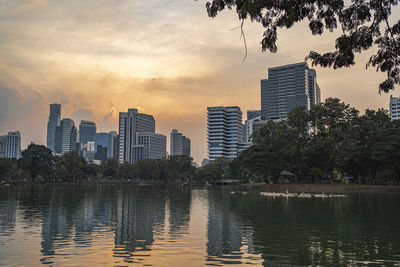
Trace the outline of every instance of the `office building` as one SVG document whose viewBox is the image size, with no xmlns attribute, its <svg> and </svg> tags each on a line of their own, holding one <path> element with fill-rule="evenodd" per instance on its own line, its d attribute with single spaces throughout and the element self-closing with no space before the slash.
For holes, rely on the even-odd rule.
<svg viewBox="0 0 400 267">
<path fill-rule="evenodd" d="M 128 112 L 120 112 L 119 117 L 119 135 L 118 158 L 120 163 L 127 162 L 133 162 L 133 157 L 132 159 L 134 145 L 136 145 L 136 134 L 140 132 L 144 132 L 155 133 L 155 121 L 152 115 L 145 114 L 139 113 L 137 109 L 128 109 Z"/>
<path fill-rule="evenodd" d="M 118 159 L 118 136 L 117 131 L 110 131 L 110 157 Z"/>
<path fill-rule="evenodd" d="M 111 156 L 111 137 L 110 133 L 96 133 L 95 138 L 95 150 L 97 153 L 97 149 L 100 145 L 103 149 L 104 147 L 107 151 L 106 154 L 107 154 L 106 158 L 110 158 Z"/>
<path fill-rule="evenodd" d="M 186 155 L 190 157 L 190 139 L 183 135 L 175 129 L 174 128 L 171 132 L 170 137 L 170 154 L 171 156 L 182 155 Z"/>
<path fill-rule="evenodd" d="M 142 145 L 148 149 L 148 158 L 153 159 L 165 158 L 167 154 L 166 149 L 166 136 L 160 134 L 149 132 L 137 132 L 136 139 L 136 145 Z"/>
<path fill-rule="evenodd" d="M 247 118 L 245 119 L 250 120 L 252 120 L 250 119 L 256 118 L 261 116 L 261 110 L 248 110 L 247 113 Z"/>
<path fill-rule="evenodd" d="M 68 119 L 70 118 L 65 118 L 60 121 L 60 126 L 56 126 L 56 132 L 55 153 L 58 154 L 62 154 L 74 151 L 77 151 L 77 142 L 78 132 L 73 121 L 74 120 Z"/>
<path fill-rule="evenodd" d="M 207 116 L 208 122 L 208 157 L 211 162 L 216 158 L 223 156 L 233 158 L 237 157 L 239 148 L 239 143 L 241 143 L 243 139 L 242 113 L 239 107 L 236 106 L 232 107 L 208 107 L 208 112 Z"/>
<path fill-rule="evenodd" d="M 390 99 L 389 109 L 391 120 L 400 120 L 400 98 L 398 97 L 393 97 L 391 94 Z"/>
<path fill-rule="evenodd" d="M 96 148 L 96 150 L 94 158 L 96 160 L 103 161 L 107 159 L 108 157 L 107 158 L 108 150 L 110 150 L 106 147 L 100 146 L 102 145 L 97 145 Z"/>
<path fill-rule="evenodd" d="M 95 122 L 85 120 L 81 120 L 79 127 L 79 143 L 84 144 L 85 144 L 89 141 L 95 141 L 96 131 L 96 126 Z"/>
<path fill-rule="evenodd" d="M 85 160 L 89 163 L 93 163 L 95 156 L 95 142 L 93 141 L 89 141 L 85 144 L 82 144 L 81 147 L 81 153 Z"/>
<path fill-rule="evenodd" d="M 6 136 L 0 136 L 0 158 L 5 158 L 6 146 L 6 138 L 7 140 Z"/>
<path fill-rule="evenodd" d="M 8 132 L 8 134 L 4 136 L 0 137 L 0 157 L 10 158 L 14 158 L 19 159 L 21 156 L 21 136 L 19 131 L 14 131 L 16 132 Z"/>
<path fill-rule="evenodd" d="M 133 154 L 132 156 L 133 162 L 136 162 L 142 159 L 146 159 L 149 158 L 149 148 L 144 145 L 134 145 L 132 152 Z"/>
<path fill-rule="evenodd" d="M 321 99 L 321 93 L 317 81 L 315 70 L 309 68 L 306 62 L 299 63 L 276 67 L 268 69 L 268 79 L 261 80 L 261 120 L 278 120 L 287 118 L 289 112 L 295 107 L 300 106 L 304 106 L 307 111 L 314 105 L 320 103 Z"/>
<path fill-rule="evenodd" d="M 60 125 L 61 111 L 61 105 L 59 104 L 50 104 L 50 109 L 49 118 L 47 126 L 47 139 L 46 143 L 48 148 L 53 151 L 55 151 L 55 145 L 56 139 L 55 141 L 56 135 L 56 127 Z"/>
</svg>

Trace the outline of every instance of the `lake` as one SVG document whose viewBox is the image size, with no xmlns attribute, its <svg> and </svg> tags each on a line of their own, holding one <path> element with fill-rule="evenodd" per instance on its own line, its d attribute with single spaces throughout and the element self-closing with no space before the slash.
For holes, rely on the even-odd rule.
<svg viewBox="0 0 400 267">
<path fill-rule="evenodd" d="M 241 191 L 232 187 L 184 188 L 176 185 L 138 186 L 121 184 L 111 185 L 77 185 L 14 185 L 0 188 L 0 266 L 37 266 L 41 265 L 58 266 L 196 266 L 249 265 L 260 266 L 359 265 L 394 266 L 400 264 L 400 193 L 352 193 L 342 198 L 314 198 L 306 199 L 262 196 L 256 191 Z"/>
</svg>

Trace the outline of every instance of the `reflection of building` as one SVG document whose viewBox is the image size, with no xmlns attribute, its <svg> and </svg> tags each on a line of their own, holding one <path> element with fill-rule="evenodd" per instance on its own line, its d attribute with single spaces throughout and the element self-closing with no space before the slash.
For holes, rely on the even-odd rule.
<svg viewBox="0 0 400 267">
<path fill-rule="evenodd" d="M 17 203 L 16 201 L 12 201 L 6 200 L 8 201 L 0 201 L 0 233 L 4 235 L 9 233 L 14 232 L 16 224 L 16 219 Z"/>
<path fill-rule="evenodd" d="M 216 192 L 209 191 L 208 228 L 207 234 L 208 238 L 207 247 L 207 252 L 209 256 L 216 256 L 220 257 L 221 255 L 239 251 L 242 246 L 242 229 L 235 214 L 229 209 L 227 203 L 224 203 L 221 192 Z M 212 196 L 213 193 L 219 196 Z"/>
<path fill-rule="evenodd" d="M 392 120 L 400 120 L 400 98 L 398 97 L 393 97 L 391 94 L 390 98 L 390 102 L 389 106 L 390 116 Z"/>
<path fill-rule="evenodd" d="M 116 220 L 115 239 L 115 245 L 119 247 L 124 247 L 125 249 L 120 256 L 118 252 L 122 250 L 120 249 L 114 251 L 114 257 L 126 257 L 127 252 L 150 250 L 149 246 L 154 242 L 154 235 L 157 230 L 156 227 L 162 225 L 165 219 L 165 198 L 164 194 L 155 194 L 146 189 L 142 190 L 139 189 L 134 191 L 130 190 L 123 191 L 118 197 Z"/>
<path fill-rule="evenodd" d="M 239 107 L 207 107 L 208 112 L 207 116 L 208 122 L 208 157 L 211 162 L 216 158 L 223 156 L 233 158 L 237 157 L 239 151 L 239 145 L 242 141 L 243 136 L 242 113 Z"/>
<path fill-rule="evenodd" d="M 188 228 L 190 219 L 190 213 L 191 201 L 192 195 L 190 190 L 183 188 L 172 188 L 174 189 L 168 192 L 169 223 L 170 228 L 169 231 L 170 233 L 179 234 L 183 230 Z"/>
<path fill-rule="evenodd" d="M 184 136 L 175 129 L 174 128 L 171 132 L 170 137 L 170 154 L 171 156 L 180 155 L 186 155 L 190 157 L 190 139 L 185 136 Z"/>
<path fill-rule="evenodd" d="M 137 109 L 128 109 L 128 112 L 120 112 L 119 117 L 119 150 L 118 157 L 120 163 L 125 162 L 133 162 L 132 155 L 134 145 L 136 145 L 136 136 L 138 132 L 146 132 L 155 133 L 155 121 L 152 115 L 145 114 L 139 113 Z"/>
<path fill-rule="evenodd" d="M 320 103 L 321 100 L 320 89 L 316 81 L 316 74 L 315 70 L 309 68 L 306 62 L 299 63 L 276 67 L 268 69 L 268 79 L 261 80 L 261 116 L 262 120 L 274 120 L 287 118 L 288 114 L 294 107 L 303 106 L 308 110 L 314 105 Z"/>
<path fill-rule="evenodd" d="M 60 125 L 61 111 L 61 105 L 59 104 L 50 104 L 50 111 L 49 118 L 47 126 L 47 148 L 51 149 L 54 153 L 55 149 L 56 128 L 56 127 Z"/>
</svg>

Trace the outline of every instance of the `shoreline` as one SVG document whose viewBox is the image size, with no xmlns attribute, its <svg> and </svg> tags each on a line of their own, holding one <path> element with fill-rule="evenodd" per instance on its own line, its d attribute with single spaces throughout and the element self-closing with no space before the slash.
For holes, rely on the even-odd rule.
<svg viewBox="0 0 400 267">
<path fill-rule="evenodd" d="M 323 193 L 365 193 L 400 193 L 400 185 L 369 185 L 347 184 L 247 184 L 241 186 L 242 188 L 253 189 L 258 191 L 269 192 L 278 192 L 280 193 L 288 191 L 290 193 Z"/>
</svg>

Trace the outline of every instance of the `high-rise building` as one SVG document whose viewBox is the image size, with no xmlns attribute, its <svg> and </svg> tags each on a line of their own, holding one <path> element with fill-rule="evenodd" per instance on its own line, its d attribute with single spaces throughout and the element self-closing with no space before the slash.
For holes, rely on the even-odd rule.
<svg viewBox="0 0 400 267">
<path fill-rule="evenodd" d="M 49 118 L 47 126 L 47 148 L 51 149 L 54 153 L 55 149 L 56 127 L 60 125 L 61 111 L 61 105 L 59 104 L 50 104 L 50 109 Z"/>
<path fill-rule="evenodd" d="M 56 126 L 56 132 L 55 153 L 60 154 L 62 154 L 77 150 L 77 137 L 78 135 L 77 130 L 73 121 L 74 120 L 68 119 L 70 118 L 65 118 L 60 121 L 60 126 Z"/>
<path fill-rule="evenodd" d="M 250 119 L 256 118 L 261 116 L 261 110 L 248 110 L 247 113 L 247 118 L 245 119 L 250 120 L 252 120 Z"/>
<path fill-rule="evenodd" d="M 125 162 L 133 162 L 132 154 L 134 145 L 136 145 L 136 136 L 138 132 L 146 132 L 155 133 L 155 121 L 152 115 L 145 114 L 139 113 L 137 109 L 128 109 L 128 112 L 120 112 L 119 117 L 119 145 L 118 158 L 120 163 Z"/>
<path fill-rule="evenodd" d="M 251 142 L 251 137 L 254 131 L 254 122 L 257 122 L 261 120 L 261 116 L 257 116 L 259 117 L 252 117 L 251 119 L 247 119 L 244 125 L 244 132 L 243 141 L 246 142 Z"/>
<path fill-rule="evenodd" d="M 104 161 L 105 160 L 109 157 L 106 156 L 108 156 L 107 154 L 109 149 L 106 147 L 101 146 L 103 145 L 97 145 L 96 148 L 96 150 L 94 158 L 96 160 Z"/>
<path fill-rule="evenodd" d="M 145 146 L 148 150 L 148 158 L 153 159 L 165 158 L 166 156 L 166 136 L 159 134 L 151 132 L 137 132 L 136 139 L 136 145 L 141 145 Z"/>
<path fill-rule="evenodd" d="M 295 106 L 304 106 L 307 111 L 314 105 L 320 103 L 321 99 L 320 93 L 320 89 L 317 83 L 316 74 L 315 70 L 309 68 L 306 62 L 299 63 L 276 67 L 268 69 L 268 79 L 261 80 L 261 116 L 262 120 L 277 120 L 287 118 L 288 114 Z"/>
<path fill-rule="evenodd" d="M 21 136 L 19 131 L 14 131 L 16 132 L 8 132 L 8 133 L 5 137 L 5 146 L 4 157 L 7 158 L 14 158 L 19 159 L 21 156 Z"/>
<path fill-rule="evenodd" d="M 110 158 L 118 158 L 118 136 L 117 131 L 110 131 Z"/>
<path fill-rule="evenodd" d="M 85 120 L 81 120 L 79 127 L 79 141 L 81 144 L 85 144 L 89 141 L 95 141 L 96 131 L 96 126 L 95 122 Z"/>
<path fill-rule="evenodd" d="M 183 143 L 182 148 L 183 146 L 182 151 L 183 155 L 189 156 L 190 158 L 191 154 L 191 140 L 188 138 L 184 136 L 183 135 L 182 141 L 182 145 Z"/>
<path fill-rule="evenodd" d="M 207 116 L 208 122 L 208 157 L 211 162 L 216 158 L 223 156 L 233 158 L 237 157 L 239 150 L 239 145 L 243 140 L 242 117 L 242 113 L 239 107 L 236 106 L 232 107 L 208 107 L 208 112 Z"/>
<path fill-rule="evenodd" d="M 6 146 L 6 138 L 7 140 L 6 136 L 0 136 L 0 158 L 5 158 Z"/>
<path fill-rule="evenodd" d="M 391 94 L 390 99 L 390 101 L 389 108 L 391 120 L 400 120 L 400 98 L 398 97 L 393 97 Z"/>
<path fill-rule="evenodd" d="M 110 158 L 111 156 L 111 137 L 110 133 L 96 133 L 95 140 L 95 150 L 97 153 L 97 149 L 100 145 L 103 149 L 104 147 L 107 151 L 106 154 L 108 155 L 105 157 Z"/>
<path fill-rule="evenodd" d="M 175 129 L 174 128 L 171 132 L 170 137 L 170 155 L 172 156 L 181 155 L 185 155 L 190 156 L 190 139 L 183 135 Z"/>
</svg>

